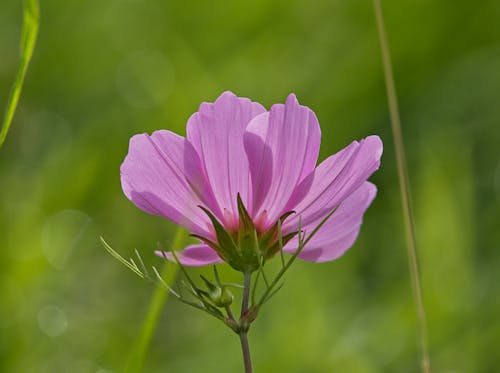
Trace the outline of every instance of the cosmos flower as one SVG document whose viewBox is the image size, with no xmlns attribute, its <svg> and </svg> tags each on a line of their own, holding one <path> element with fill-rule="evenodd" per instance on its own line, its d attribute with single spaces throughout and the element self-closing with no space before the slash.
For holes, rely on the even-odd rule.
<svg viewBox="0 0 500 373">
<path fill-rule="evenodd" d="M 321 136 L 318 120 L 312 110 L 299 104 L 294 94 L 289 95 L 285 104 L 274 104 L 268 112 L 261 104 L 237 96 L 230 92 L 225 92 L 213 103 L 202 103 L 198 111 L 189 118 L 187 125 L 187 136 L 183 137 L 167 130 L 158 130 L 151 135 L 141 134 L 131 137 L 128 153 L 120 169 L 122 187 L 125 194 L 135 205 L 146 212 L 165 218 L 186 228 L 200 243 L 188 246 L 177 254 L 179 261 L 185 266 L 202 266 L 226 261 L 237 270 L 254 270 L 259 256 L 271 259 L 278 251 L 278 231 L 280 227 L 284 253 L 294 253 L 299 244 L 299 220 L 303 233 L 311 232 L 330 212 L 335 211 L 298 255 L 300 259 L 315 262 L 330 261 L 336 259 L 352 246 L 358 235 L 364 213 L 376 195 L 376 187 L 366 179 L 379 167 L 383 147 L 379 136 L 369 136 L 359 142 L 355 141 L 317 165 Z M 172 253 L 159 253 L 172 260 Z"/>
</svg>

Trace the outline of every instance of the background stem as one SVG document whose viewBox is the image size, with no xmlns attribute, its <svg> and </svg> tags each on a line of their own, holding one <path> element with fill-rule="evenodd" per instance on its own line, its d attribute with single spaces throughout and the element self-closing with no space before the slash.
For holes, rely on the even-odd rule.
<svg viewBox="0 0 500 373">
<path fill-rule="evenodd" d="M 169 296 L 169 292 L 165 287 L 158 285 L 155 290 L 150 303 L 147 314 L 137 338 L 134 344 L 125 368 L 125 372 L 129 373 L 142 372 L 145 359 L 152 338 L 157 327 L 158 320 L 161 313 Z M 177 275 L 178 267 L 175 263 L 165 263 L 161 275 L 170 287 L 173 284 Z M 186 236 L 186 232 L 180 227 L 176 233 L 173 244 L 173 249 L 177 250 L 181 247 Z"/>
<path fill-rule="evenodd" d="M 431 373 L 431 368 L 430 359 L 428 349 L 426 317 L 423 301 L 417 255 L 417 250 L 410 192 L 409 179 L 407 169 L 396 91 L 393 74 L 389 48 L 385 29 L 382 9 L 380 0 L 373 0 L 375 15 L 382 58 L 390 118 L 396 157 L 398 175 L 405 227 L 407 246 L 407 252 L 412 286 L 415 303 L 418 322 L 418 336 L 421 353 L 421 368 L 423 373 Z"/>
</svg>

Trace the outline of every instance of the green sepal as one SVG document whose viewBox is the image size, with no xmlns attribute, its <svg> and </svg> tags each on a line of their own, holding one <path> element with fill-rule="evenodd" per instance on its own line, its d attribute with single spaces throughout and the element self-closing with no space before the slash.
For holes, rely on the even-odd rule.
<svg viewBox="0 0 500 373">
<path fill-rule="evenodd" d="M 255 230 L 255 226 L 242 201 L 240 194 L 238 192 L 237 197 L 237 202 L 239 217 L 239 232 L 243 231 L 246 233 L 251 233 Z"/>
<path fill-rule="evenodd" d="M 214 215 L 207 209 L 202 206 L 199 206 L 207 215 L 211 221 L 215 231 L 217 239 L 218 245 L 205 238 L 197 236 L 205 242 L 215 250 L 232 266 L 231 262 L 237 260 L 236 254 L 238 249 L 233 239 L 220 223 Z"/>
<path fill-rule="evenodd" d="M 190 234 L 190 236 L 197 239 L 201 241 L 210 247 L 214 250 L 226 261 L 227 261 L 220 248 L 218 244 L 212 241 L 205 237 L 195 234 Z"/>
<path fill-rule="evenodd" d="M 258 269 L 261 265 L 262 259 L 268 259 L 273 256 L 294 237 L 296 236 L 298 232 L 291 232 L 284 236 L 280 230 L 284 221 L 295 212 L 291 211 L 284 213 L 272 227 L 263 233 L 258 232 L 250 215 L 244 205 L 239 193 L 237 196 L 237 203 L 239 218 L 237 232 L 228 232 L 213 214 L 207 209 L 202 206 L 198 206 L 208 215 L 215 231 L 217 242 L 215 242 L 202 236 L 192 234 L 192 236 L 200 240 L 217 252 L 222 259 L 235 269 L 242 272 L 252 272 Z"/>
<path fill-rule="evenodd" d="M 289 211 L 285 213 L 279 218 L 279 224 L 278 221 L 269 229 L 262 235 L 261 240 L 262 244 L 269 246 L 269 244 L 275 241 L 278 237 L 278 230 L 280 225 L 282 226 L 283 222 L 291 215 L 295 213 L 295 211 Z"/>
<path fill-rule="evenodd" d="M 274 244 L 267 249 L 265 254 L 265 258 L 268 259 L 275 255 L 280 249 L 280 242 L 276 241 Z M 282 237 L 282 243 L 281 243 L 283 247 L 293 238 L 298 234 L 298 230 L 294 232 L 290 233 Z"/>
<path fill-rule="evenodd" d="M 261 253 L 255 248 L 259 248 L 258 236 L 256 233 L 256 229 L 252 220 L 242 201 L 239 192 L 237 196 L 237 201 L 239 216 L 239 228 L 237 234 L 237 241 L 240 255 L 244 266 L 243 271 L 255 271 L 259 266 Z"/>
<path fill-rule="evenodd" d="M 209 292 L 214 291 L 220 287 L 216 285 L 212 282 L 209 280 L 204 276 L 200 274 L 200 276 L 205 283 L 209 291 Z"/>
<path fill-rule="evenodd" d="M 218 252 L 220 251 L 220 249 L 218 245 L 214 242 L 200 235 L 194 234 L 190 234 L 190 236 L 199 240 L 206 244 Z"/>
<path fill-rule="evenodd" d="M 279 219 L 272 227 L 262 234 L 260 239 L 260 243 L 262 254 L 266 259 L 270 258 L 274 255 L 279 251 L 279 230 L 285 220 L 291 215 L 295 213 L 295 211 L 288 211 L 282 215 Z M 295 236 L 299 232 L 292 232 L 282 237 L 282 242 L 283 246 Z"/>
<path fill-rule="evenodd" d="M 224 228 L 214 215 L 207 209 L 202 206 L 199 206 L 207 215 L 211 221 L 215 231 L 218 245 L 202 236 L 195 236 L 217 251 L 219 254 L 230 266 L 239 271 L 244 272 L 248 271 L 253 272 L 259 267 L 259 257 L 254 248 L 255 244 L 252 245 L 254 233 L 254 229 L 247 232 L 237 233 L 235 238 L 239 244 L 235 243 L 233 238 Z M 239 204 L 243 210 L 240 219 L 240 223 L 248 229 L 254 225 L 240 200 Z"/>
</svg>

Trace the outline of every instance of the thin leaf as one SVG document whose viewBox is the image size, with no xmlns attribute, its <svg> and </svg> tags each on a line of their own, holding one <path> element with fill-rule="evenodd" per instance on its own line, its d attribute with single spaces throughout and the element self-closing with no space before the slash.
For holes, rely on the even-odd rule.
<svg viewBox="0 0 500 373">
<path fill-rule="evenodd" d="M 252 306 L 256 304 L 255 302 L 255 298 L 258 282 L 259 284 L 260 271 L 261 270 L 257 271 L 252 289 L 251 296 L 251 302 Z"/>
<path fill-rule="evenodd" d="M 191 284 L 185 281 L 181 281 L 180 283 L 182 287 L 188 291 L 191 295 L 193 295 L 198 298 L 199 295 Z"/>
<path fill-rule="evenodd" d="M 108 252 L 110 254 L 121 263 L 126 267 L 137 275 L 142 278 L 145 278 L 145 275 L 139 270 L 137 266 L 133 261 L 131 258 L 131 262 L 128 261 L 124 258 L 117 252 L 113 249 L 111 247 L 103 238 L 101 235 L 100 240 L 103 246 Z"/>
<path fill-rule="evenodd" d="M 20 61 L 17 73 L 8 98 L 6 109 L 0 133 L 0 149 L 5 140 L 11 125 L 20 97 L 25 76 L 31 60 L 36 43 L 39 26 L 39 5 L 38 0 L 25 0 L 23 12 L 23 25 L 20 46 Z"/>
<path fill-rule="evenodd" d="M 177 298 L 181 298 L 181 296 L 170 287 L 159 273 L 156 267 L 154 265 L 152 268 L 155 274 L 158 281 L 173 295 Z"/>
<path fill-rule="evenodd" d="M 223 319 L 224 317 L 218 308 L 213 304 L 211 302 L 208 297 L 208 293 L 201 289 L 199 289 L 189 275 L 185 268 L 180 262 L 174 250 L 171 250 L 172 255 L 189 283 L 190 287 L 187 287 L 197 299 L 201 301 L 206 309 L 214 312 L 209 312 L 214 316 L 218 318 Z M 166 260 L 165 254 L 163 254 L 165 259 Z"/>
<path fill-rule="evenodd" d="M 266 275 L 265 274 L 263 265 L 262 267 L 259 268 L 261 269 L 259 269 L 262 274 L 262 277 L 265 283 L 267 288 L 269 288 L 270 287 L 269 282 Z"/>
<path fill-rule="evenodd" d="M 144 275 L 148 278 L 150 277 L 147 269 L 137 249 L 134 249 L 135 254 L 139 261 L 139 262 L 141 265 Z"/>
<path fill-rule="evenodd" d="M 274 295 L 278 293 L 279 289 L 280 291 L 284 285 L 284 282 L 283 282 L 273 291 L 268 295 L 262 304 L 267 303 Z"/>
<path fill-rule="evenodd" d="M 228 287 L 232 287 L 241 289 L 245 288 L 242 285 L 234 283 L 224 283 L 221 285 Z"/>
<path fill-rule="evenodd" d="M 302 226 L 302 221 L 301 216 L 299 216 L 298 231 L 298 235 L 299 245 L 297 249 L 293 254 L 286 264 L 279 272 L 268 287 L 261 297 L 257 305 L 260 306 L 264 303 L 271 292 L 286 272 L 290 267 L 307 244 L 335 212 L 337 208 L 335 208 L 316 226 L 308 237 L 304 241 L 303 237 Z"/>
</svg>

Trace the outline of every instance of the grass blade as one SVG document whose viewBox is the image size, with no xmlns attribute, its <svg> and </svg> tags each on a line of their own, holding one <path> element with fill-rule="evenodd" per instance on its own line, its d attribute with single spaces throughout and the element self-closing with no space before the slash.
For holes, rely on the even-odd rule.
<svg viewBox="0 0 500 373">
<path fill-rule="evenodd" d="M 405 155 L 397 97 L 389 48 L 385 29 L 382 9 L 380 0 L 373 0 L 373 3 L 382 58 L 390 118 L 392 132 L 396 155 L 397 167 L 405 226 L 409 267 L 416 308 L 418 323 L 419 342 L 421 353 L 421 367 L 423 373 L 431 373 L 431 366 L 428 348 L 428 342 L 425 310 L 423 302 L 420 275 L 418 265 L 415 229 L 411 204 L 410 187 Z"/>
<path fill-rule="evenodd" d="M 38 0 L 24 0 L 23 19 L 23 25 L 20 46 L 20 62 L 16 77 L 10 92 L 0 133 L 0 148 L 2 147 L 11 125 L 17 106 L 21 94 L 23 82 L 33 53 L 37 38 L 39 26 L 39 7 Z"/>
</svg>

